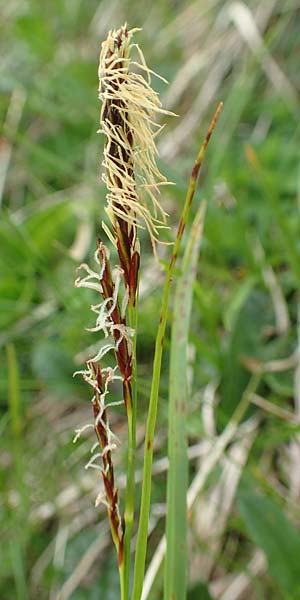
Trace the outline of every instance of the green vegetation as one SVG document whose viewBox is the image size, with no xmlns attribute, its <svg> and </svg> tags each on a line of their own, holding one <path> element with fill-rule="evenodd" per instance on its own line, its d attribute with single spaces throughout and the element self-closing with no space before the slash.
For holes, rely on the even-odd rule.
<svg viewBox="0 0 300 600">
<path fill-rule="evenodd" d="M 222 115 L 206 156 L 174 278 L 160 384 L 154 453 L 149 540 L 144 594 L 151 600 L 162 599 L 167 475 L 169 359 L 174 349 L 170 330 L 179 326 L 175 285 L 182 280 L 181 257 L 189 252 L 189 233 L 202 199 L 208 201 L 195 282 L 185 365 L 188 389 L 186 427 L 189 450 L 188 510 L 188 599 L 296 600 L 300 595 L 297 563 L 300 541 L 299 518 L 300 480 L 300 371 L 299 280 L 300 269 L 299 70 L 298 66 L 300 11 L 297 0 L 235 3 L 216 0 L 173 3 L 101 2 L 16 0 L 0 7 L 1 26 L 0 109 L 3 124 L 0 148 L 0 267 L 1 531 L 0 596 L 6 600 L 87 599 L 111 600 L 120 597 L 117 564 L 104 507 L 93 507 L 99 491 L 99 472 L 85 469 L 95 437 L 89 430 L 73 445 L 74 430 L 91 421 L 91 406 L 86 385 L 72 373 L 81 368 L 86 357 L 97 348 L 97 336 L 85 330 L 94 325 L 89 306 L 94 300 L 92 290 L 74 290 L 75 270 L 82 261 L 91 262 L 104 210 L 106 192 L 99 173 L 104 139 L 96 135 L 99 116 L 97 69 L 100 44 L 109 29 L 128 21 L 130 27 L 144 27 L 137 36 L 150 68 L 170 80 L 168 88 L 159 80 L 152 80 L 166 108 L 179 114 L 178 118 L 169 117 L 159 139 L 160 169 L 177 187 L 162 188 L 162 202 L 175 229 L 182 210 L 191 168 L 219 99 L 224 101 Z M 155 262 L 147 235 L 142 231 L 141 291 L 139 300 L 137 414 L 136 511 L 139 506 L 146 418 L 149 401 L 155 339 L 165 271 Z M 123 407 L 118 406 L 110 413 L 111 427 L 120 440 L 114 454 L 116 477 L 122 503 L 125 495 L 127 421 Z M 163 263 L 168 263 L 172 249 L 161 247 Z M 177 414 L 173 413 L 177 435 L 184 437 Z M 121 392 L 116 384 L 112 399 L 117 402 Z M 183 494 L 177 480 L 168 483 Z M 183 321 L 189 322 L 187 305 Z M 164 235 L 174 240 L 173 230 Z"/>
</svg>

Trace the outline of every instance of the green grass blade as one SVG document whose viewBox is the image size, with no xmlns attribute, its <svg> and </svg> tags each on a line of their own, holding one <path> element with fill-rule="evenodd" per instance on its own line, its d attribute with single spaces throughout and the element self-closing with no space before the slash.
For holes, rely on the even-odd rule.
<svg viewBox="0 0 300 600">
<path fill-rule="evenodd" d="M 10 560 L 15 584 L 16 600 L 28 599 L 28 591 L 26 577 L 25 544 L 27 524 L 24 525 L 24 517 L 26 510 L 26 490 L 23 477 L 24 471 L 22 433 L 21 397 L 20 390 L 20 378 L 17 355 L 14 343 L 7 343 L 6 348 L 8 383 L 8 406 L 10 418 L 11 440 L 11 448 L 13 460 L 13 477 L 14 485 L 20 498 L 20 504 L 14 508 L 14 516 L 11 516 L 11 520 L 14 524 L 9 544 L 9 548 Z"/>
<path fill-rule="evenodd" d="M 182 264 L 182 273 L 177 283 L 174 301 L 174 317 L 172 330 L 170 364 L 168 445 L 169 465 L 167 488 L 167 506 L 166 535 L 167 543 L 164 580 L 164 600 L 182 600 L 186 597 L 187 575 L 187 499 L 188 477 L 188 464 L 186 428 L 187 394 L 187 348 L 192 306 L 193 286 L 195 280 L 206 205 L 202 203 L 196 214 Z"/>
<path fill-rule="evenodd" d="M 26 600 L 29 598 L 26 577 L 24 554 L 23 550 L 22 545 L 15 535 L 13 535 L 9 543 L 9 548 L 12 568 L 12 572 L 14 576 L 16 600 Z"/>
<path fill-rule="evenodd" d="M 8 371 L 8 400 L 12 434 L 16 440 L 19 436 L 22 428 L 20 400 L 19 376 L 18 363 L 15 348 L 12 343 L 8 343 L 6 346 L 7 363 Z"/>
<path fill-rule="evenodd" d="M 174 272 L 177 256 L 179 251 L 184 230 L 186 225 L 195 191 L 199 172 L 205 153 L 207 146 L 220 114 L 223 104 L 220 103 L 212 121 L 205 139 L 201 147 L 193 167 L 186 197 L 169 266 L 166 277 L 163 294 L 161 311 L 155 346 L 152 381 L 145 437 L 142 495 L 141 500 L 139 525 L 138 529 L 135 560 L 132 600 L 140 600 L 142 592 L 145 568 L 147 544 L 148 527 L 151 493 L 151 484 L 153 453 L 153 445 L 157 411 L 159 386 L 164 338 L 167 318 L 170 288 Z"/>
</svg>

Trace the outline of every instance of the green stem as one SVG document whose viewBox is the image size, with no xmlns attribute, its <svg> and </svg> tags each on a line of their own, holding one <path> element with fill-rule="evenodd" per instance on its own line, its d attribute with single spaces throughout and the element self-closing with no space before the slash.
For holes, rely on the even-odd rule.
<svg viewBox="0 0 300 600">
<path fill-rule="evenodd" d="M 201 147 L 193 167 L 186 196 L 183 210 L 179 224 L 171 258 L 164 286 L 161 311 L 156 340 L 153 367 L 153 373 L 146 429 L 144 453 L 143 480 L 139 523 L 136 548 L 132 600 L 140 600 L 143 586 L 147 547 L 148 525 L 151 495 L 151 484 L 153 453 L 153 445 L 157 411 L 160 376 L 163 349 L 164 337 L 166 327 L 169 297 L 171 283 L 174 272 L 177 257 L 180 247 L 183 234 L 187 221 L 196 187 L 199 172 L 205 153 L 207 146 L 217 121 L 222 108 L 222 103 L 220 103 L 212 121 L 205 139 Z"/>
<path fill-rule="evenodd" d="M 119 578 L 120 584 L 121 600 L 126 600 L 125 581 L 125 567 L 124 560 L 121 565 L 119 563 Z"/>
<path fill-rule="evenodd" d="M 115 547 L 118 561 L 119 578 L 120 588 L 120 600 L 126 600 L 125 591 L 125 580 L 124 557 L 124 553 L 123 542 L 120 538 L 117 531 L 113 520 L 111 517 L 111 513 L 109 509 L 107 511 L 112 539 Z"/>
<path fill-rule="evenodd" d="M 131 382 L 132 386 L 132 406 L 128 408 L 128 442 L 127 465 L 127 474 L 124 517 L 125 523 L 124 548 L 124 567 L 125 589 L 125 600 L 129 598 L 130 575 L 131 559 L 131 544 L 134 515 L 134 502 L 135 480 L 135 462 L 136 440 L 136 417 L 137 395 L 137 366 L 136 355 L 137 325 L 138 309 L 137 300 L 135 306 L 129 305 L 128 310 L 128 318 L 129 326 L 135 330 L 133 345 L 133 373 Z"/>
</svg>

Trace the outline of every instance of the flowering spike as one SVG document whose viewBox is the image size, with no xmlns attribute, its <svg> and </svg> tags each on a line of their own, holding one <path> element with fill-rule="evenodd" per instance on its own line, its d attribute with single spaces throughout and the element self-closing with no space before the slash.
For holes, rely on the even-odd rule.
<svg viewBox="0 0 300 600">
<path fill-rule="evenodd" d="M 100 125 L 106 139 L 103 160 L 104 172 L 102 178 L 107 188 L 107 203 L 106 210 L 112 227 L 102 222 L 103 229 L 118 252 L 119 266 L 112 266 L 108 249 L 99 238 L 95 255 L 96 270 L 91 269 L 85 262 L 80 267 L 82 275 L 76 279 L 75 286 L 91 289 L 98 298 L 90 307 L 96 318 L 96 324 L 87 330 L 94 333 L 101 331 L 105 340 L 94 356 L 86 361 L 86 369 L 77 372 L 92 388 L 93 425 L 97 441 L 86 467 L 101 470 L 103 489 L 97 499 L 96 505 L 103 500 L 107 508 L 111 531 L 118 555 L 122 598 L 128 598 L 130 574 L 130 554 L 134 509 L 134 453 L 136 442 L 136 359 L 135 355 L 138 287 L 140 260 L 140 248 L 137 233 L 139 227 L 148 229 L 154 252 L 160 229 L 165 226 L 166 214 L 160 205 L 158 198 L 161 186 L 168 183 L 161 174 L 156 164 L 157 151 L 155 140 L 162 127 L 155 122 L 155 118 L 159 113 L 170 114 L 162 108 L 157 93 L 151 88 L 151 75 L 140 48 L 131 41 L 136 28 L 129 31 L 126 24 L 119 29 L 111 32 L 101 48 L 99 70 L 99 97 L 102 102 Z M 120 404 L 124 405 L 128 421 L 127 477 L 124 516 L 124 525 L 119 511 L 118 492 L 115 482 L 113 459 L 112 454 L 116 446 L 114 441 L 115 437 L 109 426 L 109 409 Z M 114 380 L 122 381 L 122 400 L 106 402 Z M 110 353 L 115 353 L 115 367 L 101 367 L 101 361 Z M 89 426 L 76 430 L 76 440 Z M 132 60 L 131 53 L 135 47 L 138 61 Z"/>
<path fill-rule="evenodd" d="M 142 53 L 137 44 L 132 43 L 133 34 L 137 29 L 128 30 L 126 24 L 119 29 L 111 31 L 102 45 L 99 68 L 99 97 L 102 102 L 99 131 L 106 135 L 103 164 L 105 171 L 102 177 L 108 189 L 106 210 L 113 227 L 119 252 L 122 256 L 122 267 L 125 272 L 125 279 L 129 277 L 131 253 L 136 237 L 136 226 L 147 226 L 153 246 L 158 239 L 159 230 L 166 222 L 166 214 L 158 200 L 160 185 L 168 183 L 157 167 L 156 162 L 155 128 L 161 128 L 154 120 L 158 113 L 171 114 L 163 109 L 157 94 L 151 87 L 151 72 L 147 67 Z M 137 48 L 139 62 L 133 61 L 131 57 L 132 48 Z M 142 73 L 136 72 L 137 68 Z M 133 65 L 136 70 L 132 70 Z"/>
</svg>

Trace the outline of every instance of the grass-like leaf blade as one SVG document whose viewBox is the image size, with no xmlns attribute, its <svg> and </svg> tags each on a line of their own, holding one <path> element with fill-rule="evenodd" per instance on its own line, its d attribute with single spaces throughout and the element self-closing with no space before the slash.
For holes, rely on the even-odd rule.
<svg viewBox="0 0 300 600">
<path fill-rule="evenodd" d="M 188 464 L 186 430 L 187 394 L 187 353 L 188 335 L 190 324 L 194 281 L 196 276 L 197 264 L 201 241 L 205 208 L 205 203 L 202 203 L 196 214 L 182 264 L 182 273 L 178 280 L 175 293 L 172 333 L 171 341 L 168 434 L 168 444 L 169 466 L 167 489 L 167 509 L 166 532 L 167 546 L 165 563 L 164 584 L 164 600 L 182 600 L 186 597 L 187 577 L 187 508 Z"/>
</svg>

